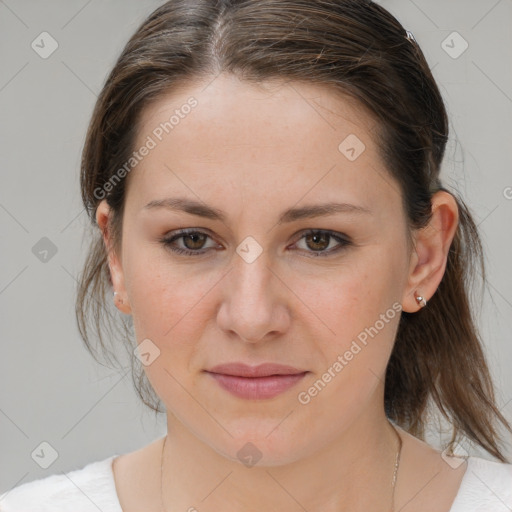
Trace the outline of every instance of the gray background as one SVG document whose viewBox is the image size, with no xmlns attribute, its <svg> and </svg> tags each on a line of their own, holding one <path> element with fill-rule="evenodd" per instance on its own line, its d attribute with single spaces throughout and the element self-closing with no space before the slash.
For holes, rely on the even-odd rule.
<svg viewBox="0 0 512 512">
<path fill-rule="evenodd" d="M 1 234 L 0 297 L 2 347 L 0 361 L 0 492 L 19 484 L 59 472 L 79 468 L 89 462 L 139 448 L 165 433 L 165 415 L 157 419 L 140 404 L 132 387 L 130 375 L 97 365 L 84 349 L 79 338 L 74 315 L 75 281 L 85 258 L 86 240 L 82 237 L 88 220 L 80 201 L 78 181 L 80 154 L 94 102 L 107 74 L 126 41 L 146 15 L 163 2 L 148 0 L 53 0 L 0 0 L 0 146 L 1 169 L 0 208 Z M 484 236 L 490 282 L 479 322 L 498 393 L 498 403 L 508 419 L 512 421 L 512 275 L 510 271 L 512 204 L 511 139 L 512 87 L 511 0 L 380 0 L 419 41 L 442 91 L 451 118 L 451 135 L 442 175 L 447 186 L 456 186 L 473 211 Z M 47 59 L 41 58 L 30 45 L 45 30 L 58 42 L 58 49 Z M 446 53 L 441 43 L 455 30 L 470 44 L 467 50 L 456 59 Z M 30 456 L 45 441 L 58 452 L 58 458 L 44 470 Z M 32 250 L 46 236 L 58 250 L 43 263 Z M 457 52 L 462 41 L 447 39 Z M 507 445 L 507 455 L 512 458 L 512 445 Z M 440 439 L 435 435 L 428 439 L 434 444 Z"/>
</svg>

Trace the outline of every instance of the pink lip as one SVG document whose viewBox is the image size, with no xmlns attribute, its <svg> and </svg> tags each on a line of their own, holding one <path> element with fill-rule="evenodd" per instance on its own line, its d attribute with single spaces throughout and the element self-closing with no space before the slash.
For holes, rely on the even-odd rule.
<svg viewBox="0 0 512 512">
<path fill-rule="evenodd" d="M 300 381 L 308 372 L 290 366 L 271 363 L 267 363 L 254 367 L 249 366 L 242 363 L 233 363 L 229 364 L 218 365 L 207 371 L 218 383 L 222 387 L 236 396 L 248 399 L 265 399 L 274 397 L 290 388 Z"/>
</svg>

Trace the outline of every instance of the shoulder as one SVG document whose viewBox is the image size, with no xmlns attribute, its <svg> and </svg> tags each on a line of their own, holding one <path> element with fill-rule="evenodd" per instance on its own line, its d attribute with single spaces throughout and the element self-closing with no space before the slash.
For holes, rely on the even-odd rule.
<svg viewBox="0 0 512 512">
<path fill-rule="evenodd" d="M 112 461 L 116 455 L 113 455 L 103 460 L 89 463 L 83 468 L 60 474 L 56 474 L 20 485 L 0 495 L 0 512 L 54 512 L 66 510 L 72 510 L 76 512 L 85 512 L 102 510 L 102 512 L 122 512 L 117 498 L 112 469 Z"/>
<path fill-rule="evenodd" d="M 474 511 L 483 512 L 493 512 L 501 510 L 505 511 L 512 509 L 512 464 L 491 461 L 477 457 L 468 457 L 466 471 L 455 499 L 449 512 L 470 512 Z"/>
</svg>

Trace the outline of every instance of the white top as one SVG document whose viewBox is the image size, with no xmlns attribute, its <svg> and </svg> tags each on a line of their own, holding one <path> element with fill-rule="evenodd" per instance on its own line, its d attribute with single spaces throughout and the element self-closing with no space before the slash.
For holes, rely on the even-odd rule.
<svg viewBox="0 0 512 512">
<path fill-rule="evenodd" d="M 112 462 L 117 455 L 113 455 L 104 460 L 90 463 L 81 469 L 62 474 L 57 474 L 20 485 L 0 495 L 0 512 L 99 512 L 122 512 L 116 491 Z M 468 464 L 456 497 L 449 512 L 506 512 L 512 510 L 512 464 L 506 464 L 475 457 L 468 457 Z"/>
</svg>

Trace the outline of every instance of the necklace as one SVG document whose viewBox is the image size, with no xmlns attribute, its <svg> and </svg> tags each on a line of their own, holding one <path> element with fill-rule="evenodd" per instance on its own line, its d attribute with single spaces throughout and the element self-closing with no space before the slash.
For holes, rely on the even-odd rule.
<svg viewBox="0 0 512 512">
<path fill-rule="evenodd" d="M 395 512 L 395 489 L 398 471 L 400 462 L 400 458 L 402 449 L 402 439 L 394 425 L 390 421 L 390 424 L 395 432 L 398 439 L 398 449 L 396 454 L 395 461 L 394 469 L 392 479 L 392 501 L 391 512 Z M 161 509 L 162 512 L 166 511 L 163 500 L 163 472 L 164 452 L 167 439 L 167 433 L 166 435 L 163 444 L 161 455 L 161 470 L 160 487 Z"/>
</svg>

